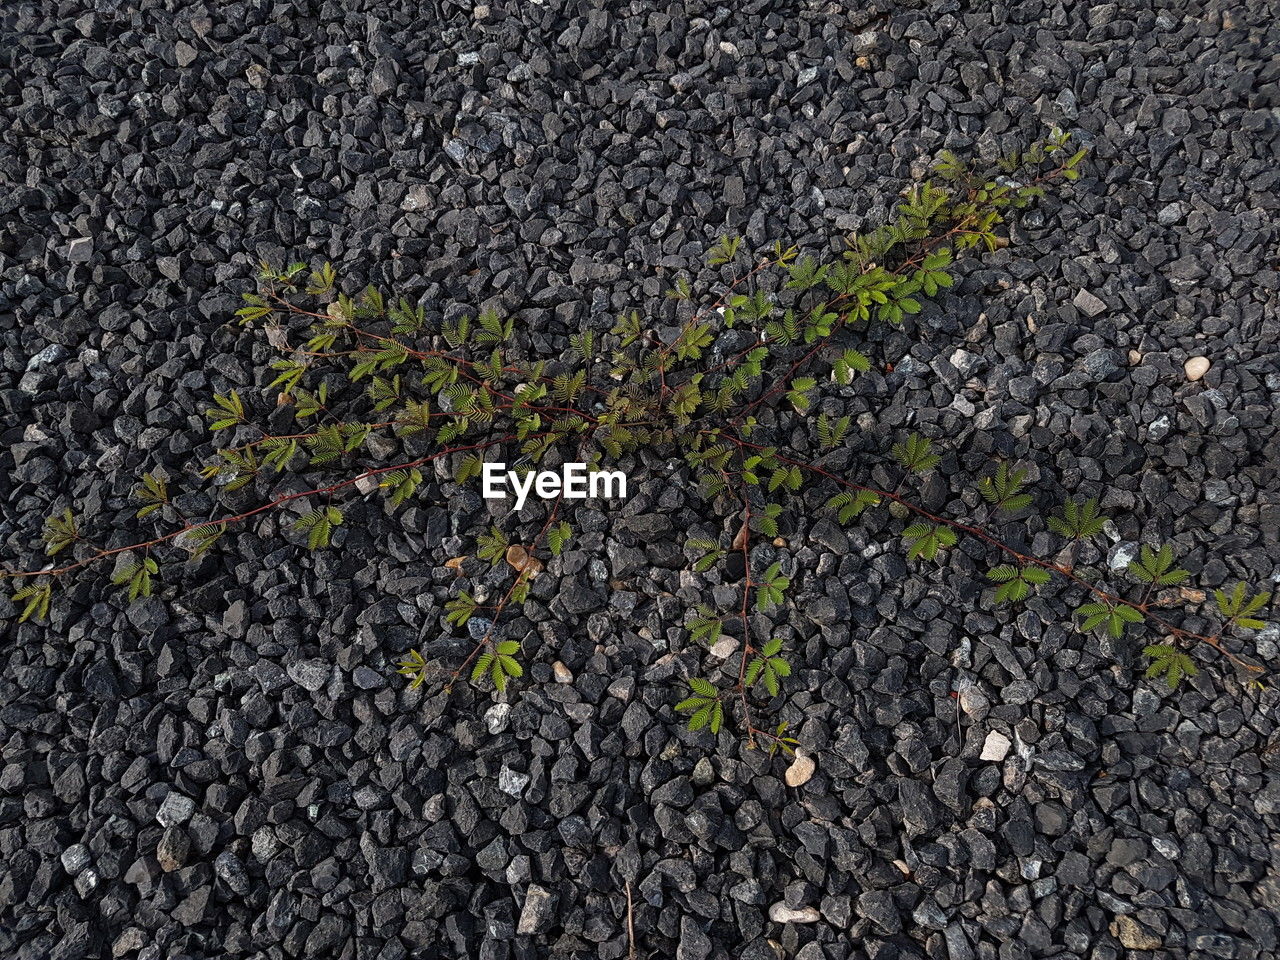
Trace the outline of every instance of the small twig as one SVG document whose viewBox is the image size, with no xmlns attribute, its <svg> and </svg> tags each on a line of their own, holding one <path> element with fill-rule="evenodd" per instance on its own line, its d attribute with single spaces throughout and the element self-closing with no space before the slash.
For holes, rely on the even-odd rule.
<svg viewBox="0 0 1280 960">
<path fill-rule="evenodd" d="M 633 904 L 630 881 L 626 880 L 625 885 L 627 901 L 627 922 L 628 944 L 628 956 L 629 960 L 636 960 L 636 951 L 634 927 L 634 917 Z"/>
</svg>

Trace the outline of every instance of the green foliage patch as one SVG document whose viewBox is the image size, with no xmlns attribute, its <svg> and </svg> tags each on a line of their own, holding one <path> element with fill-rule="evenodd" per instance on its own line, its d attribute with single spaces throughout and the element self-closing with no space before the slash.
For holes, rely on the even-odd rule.
<svg viewBox="0 0 1280 960">
<path fill-rule="evenodd" d="M 264 265 L 236 315 L 240 324 L 266 326 L 278 352 L 264 396 L 215 391 L 203 412 L 219 447 L 198 473 L 228 506 L 226 516 L 192 522 L 124 548 L 103 548 L 85 540 L 73 509 L 50 515 L 42 535 L 48 556 L 73 555 L 62 567 L 6 573 L 20 580 L 12 596 L 19 621 L 48 618 L 55 579 L 109 556 L 118 558 L 113 580 L 131 601 L 150 596 L 160 583 L 160 551 L 203 555 L 236 523 L 298 500 L 292 528 L 312 551 L 329 548 L 346 520 L 342 498 L 381 496 L 389 512 L 441 491 L 428 466 L 439 462 L 457 485 L 477 483 L 487 458 L 501 452 L 525 468 L 575 461 L 600 470 L 644 449 L 680 458 L 725 526 L 719 533 L 692 532 L 683 543 L 693 570 L 702 575 L 742 558 L 741 603 L 723 611 L 699 602 L 686 619 L 689 638 L 705 647 L 733 637 L 738 661 L 706 676 L 689 675 L 686 694 L 673 705 L 691 730 L 718 733 L 731 717 L 750 740 L 788 753 L 796 743 L 782 723 L 765 727 L 754 717 L 783 691 L 794 668 L 778 636 L 756 636 L 751 613 L 785 604 L 794 574 L 787 560 L 753 557 L 752 540 L 777 538 L 798 493 L 815 484 L 836 523 L 857 524 L 870 512 L 891 507 L 912 565 L 939 563 L 966 537 L 995 561 L 985 575 L 995 604 L 1017 604 L 1044 590 L 1073 589 L 1085 594 L 1076 611 L 1078 627 L 1118 639 L 1141 624 L 1162 638 L 1145 646 L 1149 674 L 1173 686 L 1198 673 L 1189 650 L 1204 643 L 1250 672 L 1259 670 L 1225 648 L 1225 634 L 1264 626 L 1257 616 L 1271 598 L 1244 585 L 1215 592 L 1219 629 L 1203 634 L 1175 623 L 1158 602 L 1162 591 L 1189 579 L 1168 545 L 1144 545 L 1128 569 L 1133 585 L 1108 585 L 1102 573 L 1030 555 L 1001 541 L 987 524 L 1045 525 L 1070 551 L 1104 533 L 1107 522 L 1094 499 L 1064 503 L 1042 521 L 1028 468 L 1000 461 L 971 492 L 986 516 L 965 520 L 928 511 L 901 492 L 943 466 L 946 452 L 918 431 L 897 438 L 884 464 L 900 478 L 894 490 L 881 489 L 793 455 L 784 444 L 793 425 L 806 423 L 823 455 L 845 448 L 856 431 L 852 418 L 819 411 L 824 389 L 844 389 L 874 369 L 865 332 L 874 324 L 901 324 L 951 287 L 964 259 L 1005 246 L 1005 218 L 1041 198 L 1051 180 L 1076 180 L 1084 154 L 1058 133 L 1000 162 L 996 172 L 978 171 L 946 152 L 928 180 L 909 189 L 886 224 L 847 238 L 847 249 L 834 258 L 781 245 L 751 261 L 740 237 L 721 237 L 706 257 L 724 283 L 705 295 L 684 275 L 672 277 L 660 321 L 626 310 L 609 331 L 574 331 L 562 355 L 534 358 L 516 319 L 488 311 L 437 321 L 426 308 L 370 287 L 348 293 L 333 265 Z M 523 676 L 520 642 L 499 636 L 502 613 L 527 601 L 532 581 L 576 536 L 563 499 L 548 504 L 542 530 L 531 542 L 514 543 L 499 523 L 476 537 L 474 568 L 511 570 L 506 593 L 490 598 L 460 566 L 461 585 L 443 608 L 438 631 L 480 635 L 445 686 L 464 678 L 502 693 Z M 146 472 L 134 492 L 137 521 L 158 522 L 173 511 L 169 478 Z M 396 668 L 417 689 L 434 673 L 430 647 L 406 652 Z M 286 472 L 306 479 L 267 503 L 246 504 Z M 280 406 L 296 421 L 287 433 L 263 427 Z"/>
</svg>

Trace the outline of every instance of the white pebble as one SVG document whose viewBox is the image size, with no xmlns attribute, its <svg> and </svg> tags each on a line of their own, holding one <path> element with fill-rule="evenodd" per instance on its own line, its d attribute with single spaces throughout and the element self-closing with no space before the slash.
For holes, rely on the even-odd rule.
<svg viewBox="0 0 1280 960">
<path fill-rule="evenodd" d="M 1207 373 L 1211 366 L 1211 362 L 1208 358 L 1199 356 L 1189 358 L 1184 365 L 1184 369 L 1188 380 L 1194 382 L 1199 380 Z"/>
<path fill-rule="evenodd" d="M 990 731 L 987 736 L 980 758 L 981 760 L 999 762 L 1004 760 L 1012 745 L 1011 741 L 1005 736 L 997 731 Z"/>
<path fill-rule="evenodd" d="M 806 907 L 796 910 L 789 908 L 782 901 L 771 906 L 769 912 L 769 917 L 772 922 L 781 923 L 810 923 L 817 922 L 820 918 L 819 911 L 813 907 Z"/>
<path fill-rule="evenodd" d="M 794 760 L 785 773 L 785 783 L 791 787 L 798 787 L 808 782 L 814 774 L 816 769 L 816 762 L 802 750 L 797 750 Z"/>
</svg>

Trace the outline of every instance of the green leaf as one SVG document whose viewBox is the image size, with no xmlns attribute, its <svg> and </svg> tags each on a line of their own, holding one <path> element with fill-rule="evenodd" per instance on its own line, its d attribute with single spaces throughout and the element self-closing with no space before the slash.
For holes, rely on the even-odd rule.
<svg viewBox="0 0 1280 960">
<path fill-rule="evenodd" d="M 843 524 L 848 524 L 858 517 L 868 508 L 879 504 L 881 500 L 879 495 L 867 490 L 850 491 L 846 490 L 835 495 L 828 502 L 828 506 L 837 511 L 837 520 Z"/>
<path fill-rule="evenodd" d="M 924 473 L 934 468 L 940 462 L 941 456 L 931 452 L 932 441 L 917 433 L 912 432 L 905 443 L 895 444 L 892 449 L 893 456 L 903 468 L 912 473 Z"/>
<path fill-rule="evenodd" d="M 823 281 L 827 268 L 819 265 L 816 259 L 810 255 L 805 254 L 793 262 L 789 268 L 789 274 L 790 278 L 786 284 L 786 288 L 803 291 L 810 289 Z"/>
<path fill-rule="evenodd" d="M 307 533 L 307 544 L 309 549 L 316 550 L 329 546 L 332 530 L 343 522 L 343 515 L 337 507 L 327 506 L 303 516 L 294 522 L 293 529 Z"/>
<path fill-rule="evenodd" d="M 803 412 L 809 408 L 811 402 L 808 394 L 818 385 L 813 377 L 799 377 L 792 380 L 787 395 L 788 400 L 797 412 Z"/>
<path fill-rule="evenodd" d="M 71 510 L 67 508 L 59 515 L 52 515 L 46 519 L 42 537 L 46 546 L 47 555 L 54 556 L 80 539 L 77 523 Z"/>
<path fill-rule="evenodd" d="M 1057 513 L 1049 518 L 1048 523 L 1050 530 L 1068 539 L 1085 539 L 1095 536 L 1103 530 L 1107 518 L 1100 515 L 1098 511 L 1098 502 L 1095 498 L 1083 501 L 1065 503 Z"/>
<path fill-rule="evenodd" d="M 794 747 L 800 745 L 797 739 L 784 736 L 789 724 L 785 721 L 780 721 L 775 730 L 775 734 L 770 740 L 769 755 L 773 756 L 778 750 L 782 750 L 784 755 L 791 756 L 795 753 Z"/>
<path fill-rule="evenodd" d="M 741 243 L 741 238 L 736 236 L 722 235 L 708 255 L 707 262 L 709 266 L 717 266 L 729 263 L 736 257 Z"/>
<path fill-rule="evenodd" d="M 954 531 L 947 526 L 924 523 L 916 523 L 906 528 L 902 534 L 908 545 L 908 559 L 933 560 L 940 549 L 953 547 L 958 540 Z"/>
<path fill-rule="evenodd" d="M 770 696 L 776 696 L 780 688 L 780 680 L 790 675 L 791 667 L 787 660 L 779 655 L 782 648 L 782 640 L 777 637 L 767 642 L 761 649 L 758 655 L 748 665 L 744 674 L 744 685 L 748 687 L 754 686 L 757 682 L 762 683 Z"/>
<path fill-rule="evenodd" d="M 1000 463 L 994 474 L 983 478 L 978 485 L 979 492 L 986 501 L 997 509 L 1012 513 L 1029 505 L 1033 498 L 1028 494 L 1021 492 L 1025 486 L 1027 471 L 1019 469 L 1010 471 L 1007 463 Z"/>
<path fill-rule="evenodd" d="M 790 579 L 780 574 L 780 562 L 774 562 L 760 579 L 753 581 L 757 589 L 755 608 L 762 611 L 781 604 L 785 591 L 790 585 Z"/>
<path fill-rule="evenodd" d="M 718 695 L 716 688 L 709 682 L 699 677 L 694 677 L 689 679 L 688 683 L 694 693 L 704 697 L 714 697 Z"/>
<path fill-rule="evenodd" d="M 783 511 L 780 504 L 766 504 L 764 510 L 753 517 L 760 532 L 769 537 L 778 537 L 778 519 Z"/>
<path fill-rule="evenodd" d="M 182 536 L 190 550 L 192 559 L 198 558 L 208 551 L 226 532 L 227 526 L 224 522 L 200 525 L 188 531 Z"/>
<path fill-rule="evenodd" d="M 19 624 L 31 620 L 47 620 L 50 608 L 52 595 L 52 580 L 28 583 L 18 588 L 12 596 L 12 602 L 16 605 L 20 605 L 24 608 L 18 619 Z"/>
<path fill-rule="evenodd" d="M 481 533 L 477 539 L 478 545 L 477 554 L 480 559 L 490 561 L 492 566 L 496 566 L 504 559 L 509 542 L 506 536 L 496 525 L 492 525 L 488 533 Z"/>
<path fill-rule="evenodd" d="M 687 723 L 689 729 L 695 732 L 707 726 L 713 734 L 718 733 L 722 723 L 723 711 L 718 692 L 714 686 L 702 678 L 692 677 L 687 681 L 693 695 L 678 702 L 675 707 L 676 712 L 690 714 Z"/>
<path fill-rule="evenodd" d="M 702 538 L 688 538 L 686 542 L 686 547 L 701 551 L 702 555 L 693 563 L 695 572 L 703 573 L 708 571 L 724 557 L 725 551 L 719 547 L 715 541 Z"/>
<path fill-rule="evenodd" d="M 709 607 L 704 604 L 699 604 L 695 612 L 691 613 L 686 625 L 690 632 L 691 639 L 697 642 L 713 645 L 721 636 L 723 623 L 722 618 Z"/>
<path fill-rule="evenodd" d="M 567 521 L 561 521 L 548 529 L 547 536 L 548 548 L 554 557 L 560 556 L 564 547 L 572 536 L 572 530 Z"/>
<path fill-rule="evenodd" d="M 145 473 L 140 484 L 134 489 L 134 497 L 145 505 L 135 513 L 136 518 L 141 519 L 158 510 L 169 502 L 166 478 L 150 473 Z"/>
<path fill-rule="evenodd" d="M 995 594 L 996 603 L 1010 603 L 1025 599 L 1032 591 L 1034 587 L 1048 582 L 1050 578 L 1049 572 L 1039 566 L 1031 565 L 1021 567 L 1005 564 L 994 568 L 986 574 L 992 582 L 998 584 Z"/>
<path fill-rule="evenodd" d="M 851 416 L 847 415 L 832 420 L 824 413 L 819 416 L 817 423 L 817 430 L 820 446 L 828 449 L 839 446 L 844 440 L 850 428 L 852 420 Z"/>
<path fill-rule="evenodd" d="M 1169 644 L 1156 644 L 1145 647 L 1143 652 L 1152 661 L 1145 672 L 1147 678 L 1163 677 L 1170 689 L 1176 688 L 1184 677 L 1195 677 L 1199 671 L 1190 657 Z"/>
<path fill-rule="evenodd" d="M 334 287 L 336 280 L 336 273 L 330 262 L 325 262 L 319 269 L 312 272 L 306 291 L 310 296 L 321 296 L 330 292 Z"/>
<path fill-rule="evenodd" d="M 397 663 L 397 673 L 411 679 L 409 689 L 413 690 L 419 688 L 425 682 L 428 664 L 417 649 L 412 649 Z"/>
<path fill-rule="evenodd" d="M 1261 630 L 1266 626 L 1265 622 L 1252 616 L 1268 604 L 1273 596 L 1268 592 L 1259 592 L 1250 596 L 1246 583 L 1238 582 L 1229 595 L 1220 589 L 1214 591 L 1219 611 L 1227 620 L 1226 626 L 1235 625 L 1246 629 Z"/>
<path fill-rule="evenodd" d="M 215 431 L 230 428 L 245 422 L 245 411 L 243 403 L 236 390 L 232 389 L 227 395 L 214 394 L 214 406 L 206 410 L 206 416 L 212 421 L 209 426 L 210 430 Z"/>
<path fill-rule="evenodd" d="M 380 488 L 390 491 L 389 500 L 393 508 L 397 508 L 405 503 L 414 493 L 423 479 L 421 472 L 416 468 L 409 468 L 396 470 L 384 475 L 379 484 Z"/>
<path fill-rule="evenodd" d="M 1120 639 L 1128 625 L 1141 622 L 1143 618 L 1141 612 L 1126 604 L 1112 604 L 1105 602 L 1088 602 L 1077 608 L 1076 615 L 1082 618 L 1081 629 L 1086 632 L 1104 625 L 1108 633 L 1114 639 Z"/>
<path fill-rule="evenodd" d="M 1175 559 L 1171 547 L 1165 543 L 1156 550 L 1145 544 L 1141 546 L 1139 558 L 1129 564 L 1128 571 L 1139 581 L 1157 586 L 1175 585 L 1187 579 L 1190 575 L 1187 570 L 1173 567 Z"/>
<path fill-rule="evenodd" d="M 138 599 L 152 596 L 152 576 L 158 572 L 158 563 L 152 557 L 145 557 L 141 560 L 131 559 L 124 561 L 112 578 L 113 585 L 127 586 L 128 601 L 132 603 Z"/>
<path fill-rule="evenodd" d="M 855 349 L 846 349 L 834 363 L 833 370 L 836 380 L 842 384 L 848 385 L 857 374 L 867 372 L 870 368 L 870 360 L 862 353 Z"/>
<path fill-rule="evenodd" d="M 479 608 L 478 602 L 466 591 L 460 590 L 457 596 L 447 601 L 445 605 L 446 614 L 445 618 L 447 622 L 460 626 L 464 626 Z"/>
</svg>

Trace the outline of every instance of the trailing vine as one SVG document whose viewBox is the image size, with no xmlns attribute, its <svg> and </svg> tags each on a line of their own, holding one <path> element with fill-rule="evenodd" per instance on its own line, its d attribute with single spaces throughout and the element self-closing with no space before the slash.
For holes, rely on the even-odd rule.
<svg viewBox="0 0 1280 960">
<path fill-rule="evenodd" d="M 278 354 L 263 398 L 215 392 L 207 408 L 208 429 L 224 442 L 199 472 L 230 506 L 224 515 L 194 521 L 175 511 L 168 476 L 150 471 L 138 480 L 136 522 L 153 524 L 153 533 L 127 546 L 105 546 L 90 540 L 74 510 L 66 507 L 47 518 L 43 539 L 51 563 L 39 569 L 3 571 L 16 582 L 13 613 L 20 622 L 50 617 L 55 582 L 90 565 L 114 562 L 111 579 L 133 602 L 163 585 L 161 560 L 202 555 L 244 520 L 303 501 L 307 508 L 290 526 L 300 545 L 324 550 L 346 520 L 342 496 L 384 497 L 393 511 L 417 497 L 428 466 L 444 461 L 457 484 L 477 483 L 491 454 L 518 451 L 520 474 L 540 464 L 579 462 L 603 469 L 645 448 L 682 458 L 723 523 L 721 531 L 691 531 L 684 544 L 697 574 L 741 560 L 740 601 L 727 611 L 700 603 L 685 623 L 693 643 L 710 647 L 732 633 L 739 640 L 736 664 L 719 679 L 693 675 L 674 708 L 693 730 L 717 732 L 732 717 L 749 741 L 788 751 L 796 744 L 785 727 L 757 719 L 782 692 L 792 668 L 783 638 L 756 634 L 751 615 L 784 605 L 792 580 L 783 562 L 753 559 L 753 538 L 776 539 L 790 496 L 815 483 L 830 488 L 825 504 L 836 523 L 850 526 L 870 510 L 887 509 L 902 520 L 905 553 L 912 563 L 934 564 L 965 537 L 978 541 L 997 560 L 986 574 L 993 604 L 1018 603 L 1058 581 L 1080 592 L 1077 625 L 1119 639 L 1141 623 L 1151 629 L 1147 674 L 1173 686 L 1198 672 L 1193 649 L 1209 647 L 1258 683 L 1263 670 L 1227 646 L 1239 631 L 1259 629 L 1270 595 L 1241 584 L 1214 594 L 1219 626 L 1205 633 L 1175 620 L 1164 592 L 1188 580 L 1168 545 L 1145 545 L 1126 569 L 1134 585 L 1114 584 L 1104 571 L 1075 565 L 1076 549 L 1107 528 L 1096 499 L 1067 502 L 1047 519 L 1047 529 L 1071 547 L 1069 562 L 1038 557 L 1001 539 L 996 524 L 1035 518 L 1026 468 L 1001 461 L 976 486 L 982 521 L 948 516 L 915 503 L 903 490 L 942 462 L 932 440 L 913 432 L 892 447 L 898 485 L 889 490 L 791 453 L 782 440 L 799 419 L 807 420 L 823 457 L 845 446 L 854 424 L 848 415 L 810 417 L 828 377 L 840 391 L 872 368 L 864 336 L 872 324 L 899 324 L 952 285 L 960 261 L 1007 245 L 1001 227 L 1011 213 L 1037 201 L 1053 181 L 1075 181 L 1086 151 L 1069 149 L 1067 136 L 1058 132 L 984 173 L 945 153 L 929 179 L 906 192 L 887 224 L 848 239 L 848 250 L 832 261 L 777 244 L 768 256 L 748 262 L 740 238 L 722 237 L 707 258 L 725 277 L 723 289 L 702 301 L 684 276 L 674 279 L 663 323 L 627 311 L 607 333 L 588 329 L 569 335 L 565 356 L 533 357 L 526 331 L 494 312 L 429 320 L 426 306 L 389 297 L 374 287 L 348 294 L 331 265 L 264 266 L 236 316 L 242 325 L 261 325 Z M 495 602 L 474 587 L 459 590 L 443 609 L 444 628 L 469 630 L 475 643 L 451 672 L 447 687 L 465 678 L 503 691 L 523 674 L 520 642 L 499 635 L 503 612 L 526 601 L 533 580 L 573 539 L 572 517 L 562 494 L 547 505 L 540 531 L 528 543 L 511 543 L 499 524 L 478 536 L 475 563 L 512 568 L 511 582 Z M 435 659 L 429 649 L 406 651 L 397 668 L 415 688 L 426 682 Z M 269 496 L 274 477 L 289 472 L 312 479 L 305 489 Z M 276 433 L 259 425 L 277 406 L 287 406 L 297 427 Z"/>
</svg>

